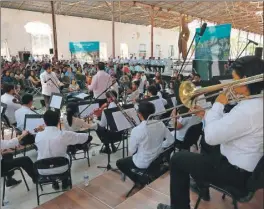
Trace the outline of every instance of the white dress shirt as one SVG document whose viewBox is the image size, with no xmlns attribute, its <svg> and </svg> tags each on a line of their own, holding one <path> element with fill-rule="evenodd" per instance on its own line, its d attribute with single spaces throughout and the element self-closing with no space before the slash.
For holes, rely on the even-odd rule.
<svg viewBox="0 0 264 209">
<path fill-rule="evenodd" d="M 132 92 L 132 93 L 128 95 L 127 99 L 127 103 L 129 103 L 133 101 L 134 99 L 138 99 L 140 94 L 140 93 L 139 89 L 136 90 Z"/>
<path fill-rule="evenodd" d="M 86 122 L 82 119 L 75 117 L 73 117 L 72 124 L 71 126 L 68 124 L 67 115 L 63 115 L 62 121 L 64 125 L 64 129 L 68 131 L 80 131 L 82 129 L 88 129 L 90 128 L 87 122 Z"/>
<path fill-rule="evenodd" d="M 157 97 L 158 95 L 160 99 L 161 99 L 164 106 L 167 105 L 167 100 L 163 98 L 161 92 L 159 90 L 157 93 Z"/>
<path fill-rule="evenodd" d="M 85 143 L 88 139 L 88 134 L 84 133 L 77 133 L 70 131 L 62 131 L 57 128 L 58 127 L 50 126 L 46 126 L 44 130 L 44 131 L 36 133 L 35 144 L 38 149 L 38 155 L 37 160 L 54 157 L 67 157 L 66 153 L 68 145 L 72 145 Z M 44 175 L 53 174 L 57 174 L 62 173 L 66 171 L 68 167 L 67 166 L 63 166 L 61 167 L 49 169 L 44 169 L 38 170 L 40 174 Z"/>
<path fill-rule="evenodd" d="M 52 93 L 60 93 L 60 90 L 59 90 L 61 83 L 58 79 L 55 73 L 53 72 L 50 73 L 50 74 L 45 71 L 40 76 L 41 83 L 42 87 L 42 94 L 47 96 L 51 96 Z"/>
<path fill-rule="evenodd" d="M 162 152 L 162 148 L 165 148 L 170 146 L 174 141 L 174 139 L 169 130 L 165 126 L 163 122 L 152 124 L 147 125 L 147 121 L 142 121 L 138 126 L 132 129 L 128 147 L 131 154 L 135 153 L 133 156 L 133 161 L 136 166 L 141 169 L 143 169 L 147 168 L 156 157 Z M 166 139 L 164 142 L 164 138 Z"/>
<path fill-rule="evenodd" d="M 104 71 L 103 70 L 99 70 L 96 74 L 97 75 L 93 76 L 91 85 L 88 86 L 88 89 L 94 93 L 94 98 L 96 98 L 104 91 L 108 88 L 109 88 L 112 83 L 112 79 L 110 75 Z M 98 98 L 99 99 L 105 99 L 106 97 L 105 93 Z"/>
<path fill-rule="evenodd" d="M 247 171 L 252 172 L 263 155 L 263 98 L 257 98 L 239 102 L 229 113 L 225 114 L 223 112 L 224 108 L 223 104 L 217 102 L 213 105 L 212 109 L 207 112 L 205 116 L 205 126 L 204 130 L 205 136 L 205 141 L 210 145 L 220 145 L 221 150 L 221 154 L 225 156 L 231 164 L 236 166 Z"/>
<path fill-rule="evenodd" d="M 22 107 L 15 111 L 15 117 L 17 124 L 17 128 L 22 131 L 23 130 L 24 130 L 25 115 L 28 114 L 33 114 L 35 115 L 36 113 L 32 111 L 29 107 L 25 106 L 22 106 Z"/>
<path fill-rule="evenodd" d="M 16 123 L 15 115 L 15 111 L 19 109 L 22 106 L 19 104 L 17 104 L 12 101 L 16 98 L 14 96 L 6 93 L 5 94 L 1 96 L 1 102 L 6 104 L 7 106 L 7 108 L 5 114 L 6 116 L 9 120 L 10 124 L 12 124 Z"/>
<path fill-rule="evenodd" d="M 4 140 L 0 140 L 1 145 L 0 149 L 2 150 L 7 149 L 14 148 L 18 146 L 19 146 L 19 142 L 17 138 L 12 138 L 14 139 Z M 2 155 L 0 151 L 0 160 L 2 160 Z"/>
<path fill-rule="evenodd" d="M 202 122 L 202 119 L 194 115 L 189 117 L 184 117 L 183 119 L 181 116 L 178 120 L 179 123 L 182 124 L 183 127 L 182 128 L 177 130 L 176 133 L 176 138 L 180 141 L 184 141 L 184 138 L 188 129 L 192 126 L 198 124 Z M 174 137 L 175 132 L 176 131 L 173 131 L 171 132 Z"/>
</svg>

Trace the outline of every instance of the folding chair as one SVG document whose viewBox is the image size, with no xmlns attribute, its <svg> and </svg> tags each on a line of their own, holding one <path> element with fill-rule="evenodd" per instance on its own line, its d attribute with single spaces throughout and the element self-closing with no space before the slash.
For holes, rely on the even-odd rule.
<svg viewBox="0 0 264 209">
<path fill-rule="evenodd" d="M 140 184 L 142 186 L 148 185 L 156 179 L 158 178 L 169 170 L 169 165 L 171 153 L 174 151 L 174 145 L 171 145 L 171 146 L 167 148 L 154 159 L 147 169 L 132 169 L 131 171 L 138 176 L 138 182 L 134 182 L 135 184 L 129 191 L 126 196 L 127 197 L 131 196 L 130 195 L 137 186 L 137 184 Z"/>
<path fill-rule="evenodd" d="M 264 163 L 264 156 L 262 156 L 262 157 L 258 163 L 251 176 L 247 182 L 247 194 L 244 193 L 246 192 L 241 192 L 240 190 L 236 188 L 231 186 L 219 187 L 215 185 L 211 184 L 209 184 L 209 188 L 210 187 L 224 194 L 222 196 L 223 201 L 227 195 L 228 196 L 232 198 L 234 209 L 238 209 L 237 202 L 246 203 L 250 201 L 254 196 L 256 191 L 264 188 L 264 173 L 263 169 Z M 200 193 L 194 209 L 198 209 L 202 197 Z"/>
<path fill-rule="evenodd" d="M 4 206 L 3 202 L 4 203 L 5 194 L 6 180 L 7 175 L 12 172 L 16 170 L 19 170 L 22 176 L 22 177 L 27 189 L 27 191 L 30 191 L 24 175 L 21 168 L 20 167 L 16 167 L 16 168 L 11 169 L 8 171 L 3 173 L 2 176 L 4 179 L 3 183 L 3 187 L 2 202 L 2 206 Z"/>
<path fill-rule="evenodd" d="M 34 96 L 40 94 L 41 94 L 41 87 L 37 87 L 31 82 L 33 81 L 28 80 L 28 82 L 29 86 L 32 91 L 31 94 Z"/>
<path fill-rule="evenodd" d="M 36 188 L 37 200 L 38 206 L 40 203 L 40 196 L 57 193 L 62 192 L 69 190 L 69 189 L 52 192 L 39 194 L 39 186 L 43 192 L 43 190 L 42 186 L 51 184 L 55 182 L 60 182 L 65 179 L 69 181 L 70 189 L 72 188 L 71 169 L 71 158 L 69 159 L 65 157 L 54 157 L 52 158 L 48 158 L 39 160 L 34 163 L 34 166 L 36 174 Z M 39 174 L 38 170 L 40 169 L 47 170 L 57 168 L 63 166 L 67 166 L 67 170 L 65 172 L 58 174 L 53 174 L 45 175 Z"/>
</svg>

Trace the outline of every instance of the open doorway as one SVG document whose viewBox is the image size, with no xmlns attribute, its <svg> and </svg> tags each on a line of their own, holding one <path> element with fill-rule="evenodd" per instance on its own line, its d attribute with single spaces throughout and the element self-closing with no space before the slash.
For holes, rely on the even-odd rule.
<svg viewBox="0 0 264 209">
<path fill-rule="evenodd" d="M 126 43 L 121 43 L 120 46 L 120 51 L 121 53 L 120 54 L 122 58 L 128 58 L 129 57 L 128 46 Z"/>
</svg>

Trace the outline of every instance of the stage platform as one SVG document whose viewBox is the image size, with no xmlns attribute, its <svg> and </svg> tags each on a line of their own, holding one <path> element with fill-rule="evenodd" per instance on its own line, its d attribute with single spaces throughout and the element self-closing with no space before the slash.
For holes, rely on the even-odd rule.
<svg viewBox="0 0 264 209">
<path fill-rule="evenodd" d="M 124 183 L 120 178 L 120 175 L 111 171 L 109 171 L 91 180 L 90 184 L 87 188 L 83 185 L 77 185 L 72 189 L 52 200 L 34 209 L 108 209 L 156 209 L 158 204 L 161 203 L 169 204 L 170 200 L 169 194 L 170 192 L 170 177 L 168 172 L 152 183 L 141 190 L 136 192 L 126 199 L 125 195 L 133 185 L 131 181 L 127 179 Z M 232 201 L 228 197 L 224 200 L 221 199 L 222 194 L 214 190 L 210 191 L 212 201 L 208 202 L 201 201 L 199 209 L 233 209 Z M 263 190 L 259 190 L 250 203 L 243 204 L 239 204 L 239 209 L 263 209 Z M 197 200 L 197 195 L 191 192 L 191 204 L 193 208 Z"/>
</svg>

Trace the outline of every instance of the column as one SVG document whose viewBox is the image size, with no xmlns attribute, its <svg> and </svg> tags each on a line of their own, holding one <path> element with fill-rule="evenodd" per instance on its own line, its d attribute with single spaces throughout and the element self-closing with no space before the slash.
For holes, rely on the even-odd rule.
<svg viewBox="0 0 264 209">
<path fill-rule="evenodd" d="M 154 49 L 154 45 L 153 47 L 154 43 L 153 39 L 154 33 L 153 34 L 154 25 L 154 8 L 152 5 L 151 10 L 151 57 L 154 57 L 153 51 Z"/>
<path fill-rule="evenodd" d="M 112 53 L 113 59 L 115 56 L 115 26 L 114 11 L 114 0 L 112 3 Z"/>
<path fill-rule="evenodd" d="M 54 7 L 54 3 L 55 2 L 51 1 L 52 17 L 53 32 L 54 48 L 54 57 L 57 61 L 58 59 L 58 52 L 57 39 L 57 35 L 56 24 L 56 20 Z"/>
</svg>

